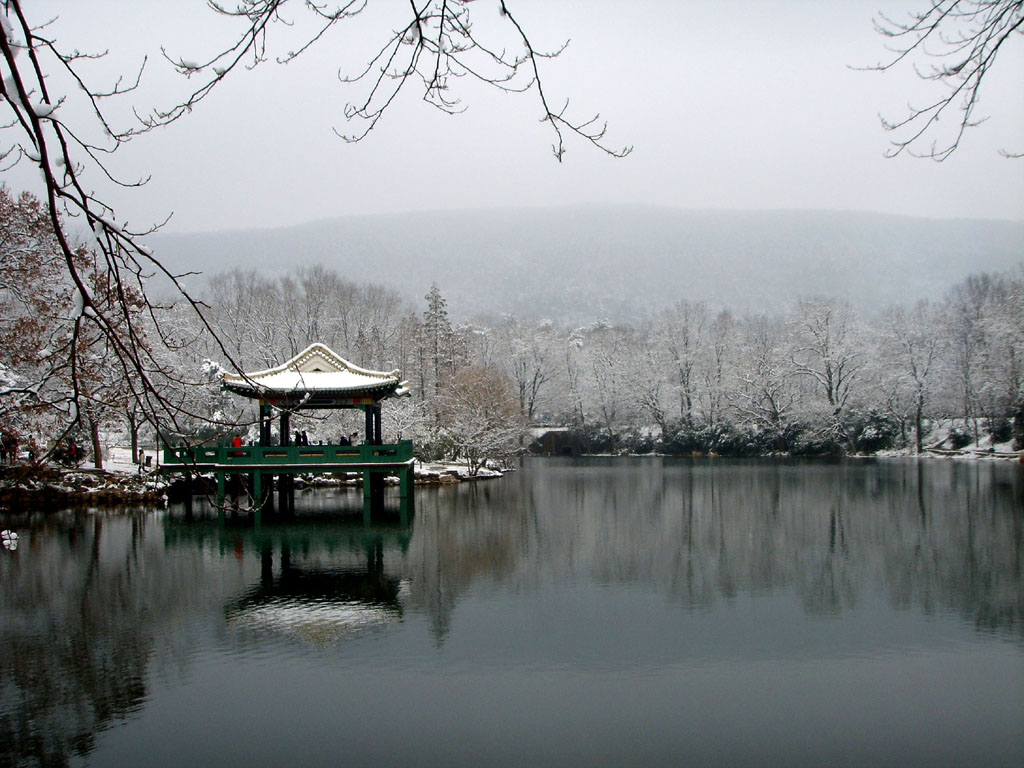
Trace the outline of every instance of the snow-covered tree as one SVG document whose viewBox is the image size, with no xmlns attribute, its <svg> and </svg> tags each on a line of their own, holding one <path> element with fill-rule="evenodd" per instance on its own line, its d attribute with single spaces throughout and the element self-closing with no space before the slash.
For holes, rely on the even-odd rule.
<svg viewBox="0 0 1024 768">
<path fill-rule="evenodd" d="M 475 475 L 490 459 L 507 459 L 518 451 L 526 424 L 515 393 L 507 380 L 495 371 L 474 367 L 463 367 L 446 376 L 443 382 L 438 404 L 442 428 L 452 446 L 455 456 L 467 460 L 470 473 Z"/>
<path fill-rule="evenodd" d="M 793 325 L 794 336 L 791 362 L 796 373 L 813 380 L 819 393 L 825 400 L 829 410 L 827 427 L 844 439 L 843 416 L 864 361 L 858 333 L 857 317 L 848 303 L 832 299 L 809 298 L 799 301 Z"/>
<path fill-rule="evenodd" d="M 544 411 L 546 404 L 551 402 L 550 387 L 555 378 L 558 365 L 557 357 L 559 342 L 553 325 L 550 321 L 524 322 L 512 316 L 506 316 L 499 324 L 497 337 L 500 354 L 507 367 L 507 374 L 515 384 L 521 409 L 532 423 L 540 412 Z"/>
<path fill-rule="evenodd" d="M 581 344 L 576 351 L 581 364 L 579 371 L 584 408 L 593 427 L 599 430 L 609 450 L 616 451 L 621 431 L 637 431 L 640 404 L 636 395 L 641 380 L 646 372 L 642 363 L 644 350 L 636 332 L 628 328 L 612 326 L 605 322 L 598 322 L 582 331 Z"/>
<path fill-rule="evenodd" d="M 737 368 L 738 387 L 734 389 L 729 399 L 741 426 L 765 435 L 778 450 L 787 449 L 787 432 L 793 422 L 793 412 L 797 399 L 794 376 L 788 353 L 788 335 L 784 321 L 764 315 L 745 318 L 741 326 L 742 339 Z"/>
<path fill-rule="evenodd" d="M 448 316 L 447 303 L 435 282 L 425 297 L 427 305 L 423 314 L 422 329 L 422 343 L 420 365 L 429 377 L 429 385 L 433 390 L 435 397 L 439 394 L 442 378 L 453 373 L 456 368 L 455 348 L 456 349 L 455 333 Z"/>
<path fill-rule="evenodd" d="M 975 442 L 980 438 L 978 418 L 982 415 L 980 394 L 984 386 L 983 363 L 986 340 L 986 329 L 983 321 L 986 303 L 991 285 L 991 277 L 987 275 L 975 275 L 953 288 L 946 300 L 946 331 L 951 343 L 951 358 L 953 377 L 957 391 L 959 412 L 964 421 L 965 428 L 973 432 Z"/>
<path fill-rule="evenodd" d="M 730 311 L 724 310 L 716 315 L 709 325 L 701 370 L 703 380 L 699 396 L 700 418 L 710 428 L 715 428 L 724 417 L 724 410 L 727 403 L 729 390 L 732 383 L 730 371 L 735 364 L 733 351 L 735 344 L 735 321 Z"/>
<path fill-rule="evenodd" d="M 887 376 L 882 388 L 891 405 L 891 411 L 901 420 L 909 419 L 913 425 L 915 450 L 919 454 L 923 448 L 923 425 L 926 409 L 930 405 L 945 348 L 945 340 L 936 311 L 925 301 L 920 301 L 908 314 L 903 307 L 892 307 L 885 315 L 881 328 L 879 358 Z"/>
<path fill-rule="evenodd" d="M 61 392 L 54 387 L 57 372 L 65 362 L 58 353 L 66 344 L 70 328 L 68 320 L 73 304 L 71 292 L 54 255 L 59 252 L 45 209 L 37 198 L 25 192 L 15 200 L 4 186 L 0 186 L 0 345 L 3 376 L 0 392 L 0 429 L 8 438 L 27 439 L 40 435 L 42 426 L 36 419 L 50 415 L 50 408 L 66 409 Z"/>
<path fill-rule="evenodd" d="M 80 285 L 68 280 L 60 266 L 60 240 L 41 202 L 27 192 L 15 201 L 4 188 L 0 188 L 0 345 L 6 386 L 0 393 L 0 429 L 43 448 L 55 448 L 79 427 L 89 432 L 94 445 L 94 459 L 100 467 L 99 427 L 144 403 L 147 395 L 136 368 L 126 364 L 117 352 L 131 346 L 148 357 L 146 302 L 134 285 L 123 283 L 100 255 L 79 245 L 72 254 Z"/>
<path fill-rule="evenodd" d="M 704 353 L 704 346 L 710 320 L 710 316 L 706 303 L 681 300 L 662 314 L 656 327 L 655 336 L 658 347 L 663 349 L 669 360 L 674 374 L 674 387 L 678 395 L 680 421 L 686 426 L 693 426 L 698 396 L 698 383 L 701 379 L 698 364 Z"/>
</svg>

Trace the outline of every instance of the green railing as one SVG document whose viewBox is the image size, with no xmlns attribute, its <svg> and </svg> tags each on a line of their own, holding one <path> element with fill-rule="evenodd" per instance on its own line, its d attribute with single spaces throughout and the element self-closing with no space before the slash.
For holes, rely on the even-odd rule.
<svg viewBox="0 0 1024 768">
<path fill-rule="evenodd" d="M 165 468 L 215 465 L 219 467 L 242 466 L 248 467 L 261 466 L 272 468 L 276 465 L 351 465 L 396 464 L 406 462 L 413 458 L 413 442 L 406 440 L 396 444 L 378 445 L 365 444 L 352 446 L 333 445 L 246 446 L 236 447 L 229 445 L 182 447 L 165 447 L 163 461 Z"/>
</svg>

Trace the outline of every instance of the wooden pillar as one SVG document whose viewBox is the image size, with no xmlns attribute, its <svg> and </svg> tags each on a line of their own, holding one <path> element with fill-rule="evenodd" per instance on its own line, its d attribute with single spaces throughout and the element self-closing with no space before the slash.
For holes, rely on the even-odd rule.
<svg viewBox="0 0 1024 768">
<path fill-rule="evenodd" d="M 365 425 L 366 443 L 371 445 L 374 444 L 374 410 L 373 406 L 363 406 L 365 417 Z"/>
<path fill-rule="evenodd" d="M 216 472 L 216 482 L 217 486 L 216 491 L 216 505 L 218 513 L 218 520 L 221 525 L 223 525 L 225 521 L 225 511 L 224 502 L 225 498 L 224 485 L 224 476 L 223 472 Z"/>
<path fill-rule="evenodd" d="M 407 525 L 411 516 L 414 512 L 414 465 L 410 463 L 407 467 L 402 469 L 399 476 L 400 484 L 400 524 Z"/>
<path fill-rule="evenodd" d="M 253 472 L 252 486 L 253 488 L 252 508 L 253 522 L 256 527 L 261 524 L 264 496 L 262 478 L 262 471 L 257 470 Z"/>
<path fill-rule="evenodd" d="M 272 445 L 272 409 L 270 404 L 261 399 L 259 403 L 260 434 L 259 443 L 260 447 L 268 447 Z M 260 504 L 265 502 L 269 503 L 269 510 L 273 510 L 274 474 L 269 474 L 264 478 L 265 482 L 263 493 L 254 495 Z"/>
<path fill-rule="evenodd" d="M 278 478 L 279 492 L 279 499 L 278 510 L 282 515 L 287 514 L 289 510 L 293 508 L 292 501 L 292 494 L 293 486 L 291 477 L 285 473 L 281 473 Z M 290 413 L 287 411 L 282 411 L 280 421 L 280 445 L 286 447 L 290 445 Z"/>
<path fill-rule="evenodd" d="M 374 436 L 374 445 L 382 445 L 381 411 L 381 407 L 379 403 L 378 403 L 373 406 Z"/>
<path fill-rule="evenodd" d="M 271 443 L 272 421 L 270 405 L 263 400 L 259 400 L 259 406 L 260 438 L 259 445 L 268 447 Z"/>
<path fill-rule="evenodd" d="M 412 495 L 414 482 L 414 466 L 411 464 L 399 470 L 399 485 L 400 497 L 407 497 Z"/>
<path fill-rule="evenodd" d="M 375 512 L 382 512 L 384 504 L 385 473 L 377 471 L 370 473 L 370 483 L 371 505 Z"/>
</svg>

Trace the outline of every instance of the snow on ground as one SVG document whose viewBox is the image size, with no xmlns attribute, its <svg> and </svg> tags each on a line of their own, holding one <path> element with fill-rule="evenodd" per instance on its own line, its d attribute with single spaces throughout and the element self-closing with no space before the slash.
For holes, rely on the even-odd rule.
<svg viewBox="0 0 1024 768">
<path fill-rule="evenodd" d="M 479 468 L 475 476 L 470 474 L 469 468 L 466 464 L 435 462 L 423 462 L 417 461 L 415 467 L 416 479 L 434 479 L 443 480 L 446 476 L 458 480 L 491 478 L 503 476 L 503 472 L 495 469 L 485 467 Z"/>
<path fill-rule="evenodd" d="M 993 442 L 991 435 L 979 427 L 977 441 L 971 440 L 968 444 L 958 448 L 954 448 L 953 436 L 955 431 L 962 431 L 964 427 L 963 420 L 940 419 L 931 421 L 926 424 L 927 431 L 923 443 L 925 451 L 934 451 L 949 455 L 960 455 L 970 457 L 982 457 L 989 455 L 1000 457 L 1011 457 L 1017 454 L 1014 448 L 1012 438 L 1004 442 Z"/>
<path fill-rule="evenodd" d="M 105 446 L 104 450 L 103 465 L 104 469 L 114 472 L 129 473 L 138 473 L 139 469 L 138 465 L 134 463 L 133 464 L 130 447 L 115 446 Z M 146 455 L 153 455 L 148 450 Z M 153 464 L 157 461 L 154 457 Z"/>
</svg>

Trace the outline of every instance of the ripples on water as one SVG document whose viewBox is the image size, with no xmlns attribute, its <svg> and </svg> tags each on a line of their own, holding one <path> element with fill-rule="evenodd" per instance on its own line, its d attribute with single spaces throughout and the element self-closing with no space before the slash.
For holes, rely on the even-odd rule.
<svg viewBox="0 0 1024 768">
<path fill-rule="evenodd" d="M 690 461 L 649 459 L 529 460 L 523 470 L 501 480 L 417 492 L 417 514 L 409 525 L 336 514 L 359 503 L 359 494 L 318 492 L 298 499 L 298 517 L 253 528 L 179 510 L 126 514 L 28 514 L 4 519 L 23 536 L 17 552 L 0 552 L 0 765 L 688 765 L 1024 765 L 1024 532 L 1024 479 L 1017 466 L 997 463 L 849 461 L 835 463 Z"/>
</svg>

